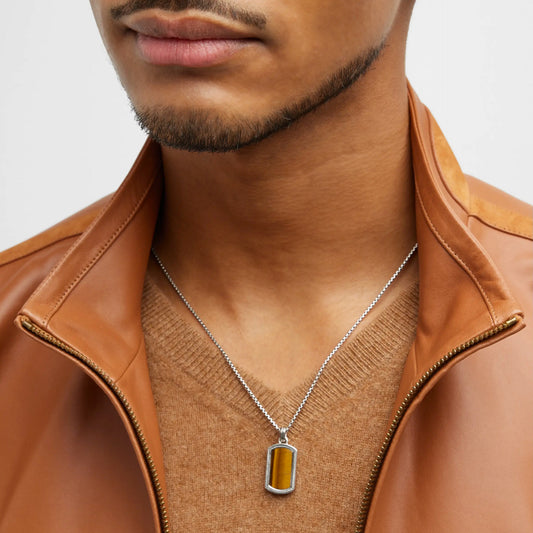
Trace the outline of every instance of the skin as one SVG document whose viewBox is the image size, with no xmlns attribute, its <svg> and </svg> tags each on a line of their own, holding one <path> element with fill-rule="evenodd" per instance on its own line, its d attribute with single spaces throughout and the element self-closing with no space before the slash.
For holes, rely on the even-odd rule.
<svg viewBox="0 0 533 533">
<path fill-rule="evenodd" d="M 327 10 L 322 0 L 234 0 L 230 5 L 263 14 L 267 25 L 253 34 L 261 40 L 221 65 L 199 69 L 154 66 L 141 59 L 133 35 L 109 15 L 111 8 L 122 5 L 115 0 L 90 1 L 106 47 L 133 106 L 146 109 L 169 106 L 179 117 L 201 112 L 230 126 L 240 122 L 259 124 L 268 116 L 302 99 L 355 57 L 387 40 L 384 49 L 369 71 L 352 86 L 286 128 L 254 144 L 226 153 L 192 152 L 163 146 L 165 193 L 154 245 L 178 285 L 238 367 L 277 390 L 288 391 L 314 374 L 328 353 L 377 294 L 416 241 L 406 82 L 404 68 L 405 44 L 413 0 L 335 0 Z M 383 306 L 417 279 L 416 261 L 412 261 L 361 327 L 369 324 Z M 147 272 L 164 290 L 182 318 L 199 328 L 152 262 Z M 226 22 L 223 17 L 189 9 L 186 14 Z"/>
</svg>

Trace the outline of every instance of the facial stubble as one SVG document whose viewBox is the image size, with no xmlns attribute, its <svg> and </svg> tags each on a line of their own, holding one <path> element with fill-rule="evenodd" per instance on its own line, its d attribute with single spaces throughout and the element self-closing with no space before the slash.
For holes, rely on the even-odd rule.
<svg viewBox="0 0 533 533">
<path fill-rule="evenodd" d="M 289 127 L 295 122 L 345 91 L 364 76 L 379 57 L 384 47 L 383 41 L 379 46 L 371 48 L 336 71 L 314 90 L 303 98 L 271 113 L 262 119 L 251 120 L 239 115 L 238 110 L 223 115 L 213 110 L 197 109 L 191 108 L 185 111 L 178 111 L 171 106 L 136 106 L 132 100 L 131 105 L 140 126 L 149 136 L 162 145 L 176 149 L 197 152 L 230 152 L 261 141 Z"/>
</svg>

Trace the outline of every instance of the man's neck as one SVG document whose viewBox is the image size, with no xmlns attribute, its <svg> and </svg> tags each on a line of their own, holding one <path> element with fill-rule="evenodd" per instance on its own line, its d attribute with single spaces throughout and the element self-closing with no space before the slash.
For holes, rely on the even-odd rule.
<svg viewBox="0 0 533 533">
<path fill-rule="evenodd" d="M 378 66 L 355 86 L 283 131 L 237 152 L 218 154 L 194 153 L 163 149 L 165 195 L 155 245 L 177 282 L 209 324 L 218 324 L 221 335 L 236 328 L 249 332 L 249 345 L 279 334 L 278 323 L 290 328 L 309 321 L 294 338 L 294 345 L 277 346 L 283 351 L 294 351 L 296 345 L 317 347 L 317 363 L 337 336 L 342 336 L 350 320 L 363 310 L 394 271 L 415 242 L 414 201 L 410 152 L 407 89 L 403 73 L 383 77 Z M 416 279 L 416 269 L 409 268 L 392 294 Z M 321 316 L 329 316 L 325 334 L 314 335 L 312 330 Z M 231 354 L 247 340 L 222 339 Z M 251 321 L 250 312 L 265 315 Z"/>
<path fill-rule="evenodd" d="M 160 229 L 161 245 L 173 249 L 166 256 L 180 264 L 180 276 L 195 273 L 205 279 L 232 276 L 244 283 L 248 277 L 266 282 L 273 277 L 281 284 L 299 279 L 309 283 L 315 278 L 328 282 L 341 281 L 350 272 L 375 272 L 377 263 L 395 264 L 413 243 L 414 230 L 407 91 L 404 83 L 395 92 L 361 97 L 350 103 L 351 94 L 345 94 L 318 111 L 271 138 L 233 153 L 215 154 L 180 152 L 164 148 L 165 200 Z M 372 87 L 374 93 L 384 89 Z"/>
</svg>

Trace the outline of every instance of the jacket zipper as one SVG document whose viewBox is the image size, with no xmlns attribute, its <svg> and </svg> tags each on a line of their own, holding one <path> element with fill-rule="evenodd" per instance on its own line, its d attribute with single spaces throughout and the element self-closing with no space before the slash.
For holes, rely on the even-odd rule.
<svg viewBox="0 0 533 533">
<path fill-rule="evenodd" d="M 55 347 L 76 359 L 99 376 L 104 383 L 109 387 L 120 402 L 127 414 L 131 424 L 134 429 L 150 474 L 151 481 L 156 497 L 159 514 L 160 526 L 163 533 L 170 533 L 169 524 L 164 496 L 158 473 L 150 451 L 143 431 L 131 405 L 122 391 L 111 377 L 100 367 L 89 358 L 66 344 L 59 339 L 50 334 L 39 327 L 26 317 L 21 317 L 21 323 L 24 328 L 45 342 Z"/>
<path fill-rule="evenodd" d="M 366 486 L 361 503 L 357 520 L 356 525 L 355 533 L 364 533 L 372 499 L 382 466 L 386 456 L 399 425 L 403 418 L 408 408 L 427 382 L 440 370 L 457 356 L 468 349 L 486 340 L 515 325 L 518 321 L 518 317 L 514 316 L 490 330 L 488 330 L 458 346 L 449 352 L 432 366 L 425 373 L 412 387 L 406 395 L 396 413 L 373 465 L 369 480 Z"/>
</svg>

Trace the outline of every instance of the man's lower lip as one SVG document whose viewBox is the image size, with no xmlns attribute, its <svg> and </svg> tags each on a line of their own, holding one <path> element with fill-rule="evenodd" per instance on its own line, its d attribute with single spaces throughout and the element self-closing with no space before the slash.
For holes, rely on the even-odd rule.
<svg viewBox="0 0 533 533">
<path fill-rule="evenodd" d="M 249 39 L 217 39 L 187 40 L 172 38 L 157 38 L 137 33 L 137 45 L 143 60 L 155 65 L 173 65 L 196 68 L 206 67 L 224 62 L 237 52 L 250 45 L 255 40 Z"/>
</svg>

